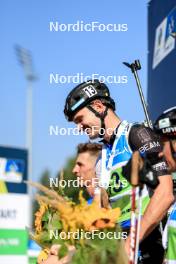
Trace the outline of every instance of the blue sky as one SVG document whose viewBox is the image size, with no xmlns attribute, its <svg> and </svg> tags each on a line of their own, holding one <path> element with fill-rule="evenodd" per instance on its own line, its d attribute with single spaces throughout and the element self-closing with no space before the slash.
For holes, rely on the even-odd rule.
<svg viewBox="0 0 176 264">
<path fill-rule="evenodd" d="M 25 147 L 26 123 L 26 90 L 27 85 L 22 67 L 18 63 L 13 45 L 18 44 L 32 52 L 35 71 L 40 79 L 34 83 L 33 90 L 33 173 L 32 178 L 37 180 L 44 169 L 48 168 L 54 178 L 56 173 L 65 163 L 67 158 L 75 154 L 75 148 L 78 143 L 86 141 L 86 136 L 49 136 L 49 125 L 55 125 L 62 127 L 74 127 L 73 123 L 67 123 L 63 114 L 64 101 L 68 92 L 76 85 L 71 83 L 65 84 L 49 84 L 49 73 L 57 73 L 61 75 L 74 75 L 79 72 L 88 75 L 94 73 L 102 75 L 119 75 L 128 76 L 128 84 L 108 84 L 112 95 L 117 104 L 117 113 L 121 118 L 131 121 L 141 121 L 144 117 L 135 82 L 131 73 L 121 62 L 126 61 L 131 62 L 135 59 L 140 59 L 143 68 L 139 73 L 145 96 L 147 84 L 147 2 L 139 0 L 134 1 L 128 0 L 110 0 L 84 1 L 78 0 L 72 1 L 64 0 L 28 1 L 17 0 L 13 1 L 7 0 L 2 0 L 0 4 L 1 39 L 0 90 L 1 95 L 0 114 L 1 125 L 0 130 L 0 145 L 20 147 Z M 49 32 L 49 21 L 68 24 L 80 21 L 87 23 L 94 21 L 105 23 L 128 24 L 128 32 Z"/>
</svg>

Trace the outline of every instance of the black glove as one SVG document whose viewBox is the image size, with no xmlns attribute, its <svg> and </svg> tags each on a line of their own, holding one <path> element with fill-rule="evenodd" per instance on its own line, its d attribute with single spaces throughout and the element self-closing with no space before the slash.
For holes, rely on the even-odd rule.
<svg viewBox="0 0 176 264">
<path fill-rule="evenodd" d="M 153 189 L 156 188 L 159 182 L 155 170 L 153 170 L 152 166 L 149 159 L 147 159 L 147 155 L 145 159 L 143 159 L 143 165 L 141 169 L 139 169 L 139 184 L 145 184 L 151 188 Z M 131 183 L 131 174 L 132 164 L 132 160 L 131 158 L 128 162 L 122 169 L 123 174 L 126 179 Z"/>
</svg>

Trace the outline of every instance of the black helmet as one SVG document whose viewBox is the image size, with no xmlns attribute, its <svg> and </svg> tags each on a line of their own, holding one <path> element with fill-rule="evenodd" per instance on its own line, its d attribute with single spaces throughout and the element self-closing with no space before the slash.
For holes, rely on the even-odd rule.
<svg viewBox="0 0 176 264">
<path fill-rule="evenodd" d="M 69 94 L 66 99 L 65 107 L 64 109 L 64 113 L 68 121 L 72 121 L 73 117 L 76 113 L 78 111 L 82 108 L 86 106 L 89 106 L 92 101 L 96 99 L 104 99 L 104 104 L 109 107 L 115 110 L 115 104 L 114 100 L 110 97 L 110 93 L 108 87 L 103 83 L 96 79 L 92 80 L 90 80 L 86 82 L 84 82 L 76 86 Z M 94 110 L 90 107 L 89 108 L 90 110 Z"/>
<path fill-rule="evenodd" d="M 168 109 L 161 114 L 155 122 L 154 125 L 154 129 L 155 129 L 157 133 L 168 136 L 168 137 L 172 138 L 176 138 L 176 106 L 173 107 Z"/>
</svg>

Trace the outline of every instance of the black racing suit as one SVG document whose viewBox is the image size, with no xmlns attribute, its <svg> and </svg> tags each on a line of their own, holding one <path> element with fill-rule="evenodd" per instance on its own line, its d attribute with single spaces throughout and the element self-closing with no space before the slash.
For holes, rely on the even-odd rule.
<svg viewBox="0 0 176 264">
<path fill-rule="evenodd" d="M 159 158 L 158 154 L 162 151 L 162 147 L 159 139 L 157 135 L 151 129 L 141 125 L 134 125 L 131 129 L 129 137 L 129 143 L 133 151 L 139 150 L 142 156 L 147 156 L 151 163 L 154 170 L 155 170 L 158 177 L 168 174 L 167 166 L 166 162 L 164 158 Z M 156 227 L 149 235 L 149 236 L 142 241 L 139 248 L 141 252 L 141 263 L 148 264 L 158 264 L 163 263 L 164 251 L 162 244 L 162 238 L 161 233 L 159 227 Z M 151 196 L 154 190 L 150 190 Z"/>
<path fill-rule="evenodd" d="M 132 150 L 133 151 L 138 150 L 144 158 L 147 156 L 153 168 L 156 172 L 157 176 L 163 176 L 168 174 L 167 164 L 164 158 L 159 158 L 159 154 L 162 150 L 162 146 L 160 142 L 159 137 L 154 133 L 152 129 L 144 126 L 145 125 L 134 124 L 131 128 L 129 135 L 129 144 Z M 160 230 L 158 225 L 141 243 L 139 249 L 141 254 L 139 263 L 148 264 L 159 264 L 163 262 L 164 252 L 162 245 L 162 239 Z M 114 145 L 113 144 L 115 139 L 115 135 L 113 135 L 110 140 L 110 144 Z M 149 191 L 152 196 L 153 190 L 149 190 Z M 119 130 L 117 126 L 116 132 Z"/>
</svg>

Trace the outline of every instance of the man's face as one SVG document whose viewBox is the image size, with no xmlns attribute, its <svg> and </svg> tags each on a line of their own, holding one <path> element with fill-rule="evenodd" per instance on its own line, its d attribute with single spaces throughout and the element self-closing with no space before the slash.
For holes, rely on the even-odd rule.
<svg viewBox="0 0 176 264">
<path fill-rule="evenodd" d="M 101 127 L 101 123 L 100 118 L 96 117 L 96 115 L 86 107 L 84 107 L 76 113 L 73 119 L 73 122 L 78 125 L 79 131 L 83 130 L 86 134 L 87 133 L 90 139 L 94 139 L 98 137 L 99 137 L 99 132 Z M 101 104 L 103 103 L 96 103 L 96 101 L 93 107 L 97 112 L 103 112 L 104 110 L 104 106 Z"/>
<path fill-rule="evenodd" d="M 88 152 L 85 152 L 78 154 L 75 165 L 73 169 L 73 173 L 81 180 L 82 180 L 90 196 L 93 196 L 94 186 L 93 186 L 94 181 L 91 179 L 95 178 L 95 165 L 97 157 L 93 155 L 91 155 L 91 153 L 87 151 Z"/>
</svg>

